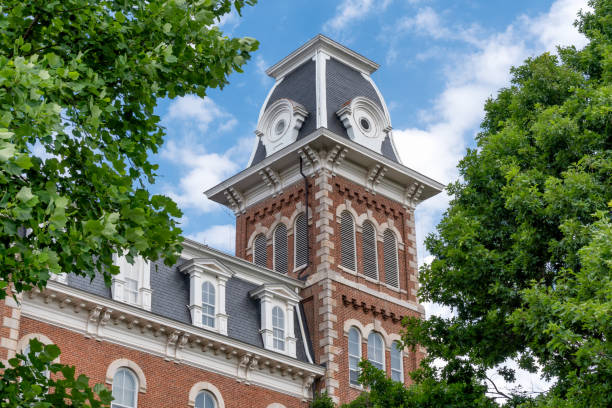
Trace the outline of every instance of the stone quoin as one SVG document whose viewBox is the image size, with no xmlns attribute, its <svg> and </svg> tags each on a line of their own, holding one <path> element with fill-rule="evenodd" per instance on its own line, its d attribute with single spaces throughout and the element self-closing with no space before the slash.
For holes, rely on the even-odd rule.
<svg viewBox="0 0 612 408">
<path fill-rule="evenodd" d="M 350 402 L 363 391 L 356 381 L 358 360 L 367 358 L 396 380 L 409 384 L 409 372 L 417 367 L 424 354 L 397 347 L 403 316 L 423 316 L 424 310 L 417 299 L 418 279 L 414 211 L 418 204 L 442 191 L 443 185 L 403 165 L 395 148 L 389 111 L 371 76 L 379 65 L 320 34 L 266 71 L 276 81 L 262 106 L 257 123 L 253 152 L 246 169 L 205 192 L 208 198 L 232 209 L 236 216 L 236 250 L 235 257 L 188 239 L 176 266 L 139 259 L 132 265 L 119 255 L 115 259 L 121 271 L 107 288 L 100 277 L 92 280 L 65 274 L 55 276 L 45 290 L 26 293 L 16 301 L 9 297 L 1 303 L 0 358 L 5 361 L 22 351 L 31 337 L 56 344 L 62 349 L 61 363 L 74 365 L 95 382 L 106 383 L 116 396 L 114 407 L 239 407 L 288 408 L 307 407 L 315 392 L 326 391 L 338 403 Z"/>
</svg>

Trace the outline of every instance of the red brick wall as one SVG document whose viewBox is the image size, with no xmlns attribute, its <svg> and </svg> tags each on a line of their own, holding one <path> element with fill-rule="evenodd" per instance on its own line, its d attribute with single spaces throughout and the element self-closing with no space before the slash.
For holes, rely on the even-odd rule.
<svg viewBox="0 0 612 408">
<path fill-rule="evenodd" d="M 138 408 L 187 407 L 189 391 L 193 385 L 201 381 L 209 382 L 218 388 L 224 400 L 226 408 L 242 407 L 247 408 L 264 408 L 275 402 L 283 404 L 288 408 L 304 408 L 309 405 L 296 398 L 263 388 L 238 382 L 232 378 L 209 372 L 187 365 L 166 361 L 160 357 L 111 343 L 86 338 L 80 334 L 31 319 L 23 317 L 21 321 L 20 337 L 30 333 L 43 333 L 62 349 L 60 363 L 77 366 L 77 375 L 82 373 L 90 377 L 92 385 L 96 383 L 105 383 L 106 371 L 110 363 L 119 358 L 131 359 L 143 370 L 147 383 L 147 391 L 138 395 Z"/>
</svg>

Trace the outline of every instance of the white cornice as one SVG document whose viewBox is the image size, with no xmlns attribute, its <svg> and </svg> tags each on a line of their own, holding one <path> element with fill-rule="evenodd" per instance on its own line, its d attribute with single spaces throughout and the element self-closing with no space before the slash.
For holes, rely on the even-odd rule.
<svg viewBox="0 0 612 408">
<path fill-rule="evenodd" d="M 168 338 L 168 344 L 175 344 L 181 339 L 185 342 L 196 343 L 225 354 L 229 357 L 249 356 L 251 360 L 256 359 L 261 365 L 267 361 L 285 368 L 291 368 L 292 372 L 301 373 L 300 377 L 317 376 L 324 375 L 324 368 L 236 340 L 218 333 L 163 317 L 142 309 L 96 295 L 62 284 L 50 281 L 43 292 L 35 290 L 28 293 L 29 298 L 41 297 L 47 305 L 55 301 L 60 309 L 71 308 L 75 314 L 83 313 L 89 314 L 87 326 L 83 328 L 90 337 L 102 337 L 100 328 L 109 324 L 126 324 L 128 329 L 140 329 L 141 333 L 154 333 L 156 337 L 161 333 Z M 166 350 L 166 357 L 171 360 L 176 358 L 176 350 Z"/>
<path fill-rule="evenodd" d="M 232 208 L 232 203 L 227 201 L 225 192 L 229 190 L 238 191 L 244 198 L 243 206 L 234 208 L 235 213 L 239 214 L 252 205 L 268 197 L 272 196 L 274 192 L 262 187 L 261 179 L 258 173 L 261 169 L 269 167 L 286 179 L 282 181 L 283 186 L 288 186 L 299 179 L 296 165 L 299 161 L 299 157 L 307 151 L 312 152 L 315 158 L 311 161 L 315 166 L 308 166 L 307 172 L 311 173 L 324 168 L 342 175 L 365 188 L 369 188 L 367 177 L 369 170 L 378 163 L 387 168 L 384 179 L 377 187 L 377 193 L 409 207 L 413 208 L 421 202 L 443 191 L 444 185 L 418 172 L 389 159 L 361 145 L 321 127 L 309 135 L 274 153 L 255 165 L 246 169 L 205 192 L 207 198 Z M 345 152 L 340 162 L 336 161 L 323 160 L 318 152 L 327 154 L 336 151 Z M 412 194 L 415 187 L 419 191 L 419 195 Z"/>
<path fill-rule="evenodd" d="M 290 72 L 315 56 L 316 52 L 320 50 L 333 57 L 345 63 L 355 69 L 363 73 L 370 74 L 374 72 L 378 69 L 379 65 L 365 57 L 323 35 L 319 34 L 297 49 L 267 70 L 266 74 L 276 79 L 282 78 Z"/>
</svg>

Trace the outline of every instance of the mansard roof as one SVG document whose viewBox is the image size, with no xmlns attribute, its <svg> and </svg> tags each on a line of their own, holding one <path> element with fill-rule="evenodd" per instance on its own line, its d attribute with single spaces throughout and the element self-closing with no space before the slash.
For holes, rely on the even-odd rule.
<svg viewBox="0 0 612 408">
<path fill-rule="evenodd" d="M 385 102 L 370 75 L 378 68 L 377 64 L 334 41 L 322 35 L 318 35 L 275 65 L 266 72 L 276 80 L 261 109 L 256 132 L 258 137 L 248 166 L 255 165 L 276 151 L 279 145 L 283 146 L 301 140 L 319 128 L 324 128 L 344 138 L 364 142 L 374 137 L 380 139 L 379 143 L 367 145 L 369 148 L 395 162 L 400 162 L 393 143 L 390 116 Z M 380 118 L 368 117 L 373 122 L 370 126 L 376 127 L 375 132 L 371 132 L 365 140 L 359 131 L 354 133 L 355 123 L 344 123 L 339 113 L 343 107 L 350 106 L 356 98 L 364 98 L 373 109 L 380 112 Z M 304 110 L 304 117 L 295 123 L 287 116 L 283 119 L 283 114 L 276 109 L 272 115 L 266 115 L 278 102 L 284 100 L 299 104 Z M 289 121 L 292 127 L 282 135 L 285 141 L 278 142 L 269 134 L 276 121 Z M 359 120 L 362 115 L 351 111 L 351 118 L 356 115 L 354 122 Z"/>
<path fill-rule="evenodd" d="M 169 267 L 159 260 L 150 264 L 150 283 L 152 292 L 151 305 L 151 314 L 185 325 L 192 325 L 191 316 L 188 307 L 190 303 L 190 276 L 183 271 L 190 266 L 206 268 L 210 271 L 220 273 L 229 278 L 226 283 L 226 313 L 228 317 L 228 325 L 227 338 L 265 350 L 260 330 L 260 315 L 259 300 L 251 296 L 251 292 L 255 292 L 264 287 L 279 291 L 295 300 L 299 300 L 295 290 L 304 286 L 303 282 L 257 266 L 242 259 L 226 254 L 186 238 L 182 255 L 175 265 Z M 105 299 L 112 300 L 111 288 L 106 286 L 101 276 L 97 274 L 93 280 L 72 274 L 67 277 L 68 286 Z M 297 340 L 296 345 L 296 358 L 303 363 L 312 364 L 307 357 L 313 355 L 307 329 L 302 331 L 299 324 L 294 324 L 294 336 Z M 294 321 L 306 322 L 301 304 L 297 301 Z M 194 328 L 194 330 L 208 330 L 204 328 Z"/>
</svg>

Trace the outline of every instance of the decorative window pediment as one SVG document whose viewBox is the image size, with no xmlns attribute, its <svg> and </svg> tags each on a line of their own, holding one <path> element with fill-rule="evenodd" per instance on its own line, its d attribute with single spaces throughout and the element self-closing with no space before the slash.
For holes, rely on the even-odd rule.
<svg viewBox="0 0 612 408">
<path fill-rule="evenodd" d="M 296 358 L 296 339 L 294 336 L 294 311 L 295 307 L 301 299 L 297 294 L 282 284 L 264 284 L 253 290 L 249 293 L 251 297 L 260 300 L 261 316 L 261 332 L 265 349 L 273 350 Z"/>
<path fill-rule="evenodd" d="M 336 112 L 337 115 L 346 129 L 349 136 L 352 140 L 374 151 L 381 153 L 381 146 L 387 135 L 391 130 L 391 126 L 384 113 L 374 102 L 367 98 L 363 97 L 356 97 Z"/>
<path fill-rule="evenodd" d="M 267 156 L 292 143 L 297 139 L 298 133 L 308 113 L 304 106 L 292 100 L 283 98 L 276 101 L 269 106 L 262 116 L 255 132 L 266 148 Z"/>
<path fill-rule="evenodd" d="M 188 261 L 179 266 L 179 271 L 190 275 L 190 301 L 189 308 L 193 325 L 216 331 L 227 336 L 227 322 L 228 316 L 226 312 L 225 289 L 227 280 L 235 274 L 220 262 L 214 259 L 195 258 Z"/>
</svg>

